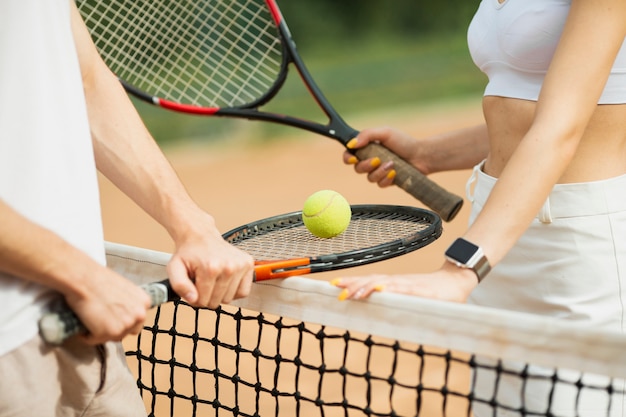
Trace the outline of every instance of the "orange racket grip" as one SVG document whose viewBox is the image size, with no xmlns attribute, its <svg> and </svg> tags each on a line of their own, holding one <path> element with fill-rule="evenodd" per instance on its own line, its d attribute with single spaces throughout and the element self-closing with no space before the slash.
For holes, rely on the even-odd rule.
<svg viewBox="0 0 626 417">
<path fill-rule="evenodd" d="M 296 258 L 296 259 L 273 261 L 259 261 L 255 262 L 255 275 L 254 280 L 255 282 L 273 279 L 285 278 L 293 276 L 307 274 L 311 272 L 311 268 L 305 268 L 291 269 L 296 267 L 310 265 L 310 258 Z"/>
<path fill-rule="evenodd" d="M 462 198 L 446 190 L 439 185 L 428 178 L 418 170 L 404 160 L 388 149 L 381 145 L 376 143 L 371 143 L 364 147 L 354 150 L 354 154 L 361 160 L 367 159 L 375 157 L 379 157 L 382 162 L 393 161 L 396 174 L 394 180 L 394 184 L 398 186 L 436 212 L 446 221 L 451 221 L 459 212 L 463 204 Z"/>
</svg>

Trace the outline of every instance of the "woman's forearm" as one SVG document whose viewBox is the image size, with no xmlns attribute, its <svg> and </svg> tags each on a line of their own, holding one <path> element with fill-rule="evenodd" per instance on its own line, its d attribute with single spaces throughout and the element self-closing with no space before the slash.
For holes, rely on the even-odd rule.
<svg viewBox="0 0 626 417">
<path fill-rule="evenodd" d="M 487 157 L 489 150 L 489 141 L 486 124 L 483 124 L 461 129 L 429 137 L 418 141 L 419 147 L 416 157 L 422 160 L 427 174 L 445 171 L 467 169 L 471 168 Z"/>
</svg>

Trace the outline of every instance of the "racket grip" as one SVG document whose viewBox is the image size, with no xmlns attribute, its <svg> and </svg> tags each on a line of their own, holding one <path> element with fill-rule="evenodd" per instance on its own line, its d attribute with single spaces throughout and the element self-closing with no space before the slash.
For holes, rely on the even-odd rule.
<svg viewBox="0 0 626 417">
<path fill-rule="evenodd" d="M 65 303 L 64 307 L 58 311 L 54 311 L 43 315 L 39 322 L 39 331 L 42 338 L 45 342 L 55 345 L 59 345 L 69 338 L 80 333 L 86 333 L 87 330 L 78 317 Z M 151 300 L 151 307 L 155 307 L 164 303 L 178 298 L 170 286 L 168 280 L 146 284 L 141 286 L 149 296 Z"/>
<path fill-rule="evenodd" d="M 463 198 L 450 192 L 431 180 L 410 164 L 382 145 L 375 143 L 371 143 L 364 147 L 354 151 L 355 155 L 361 160 L 375 157 L 379 157 L 383 161 L 393 161 L 396 174 L 394 181 L 395 184 L 420 201 L 437 213 L 446 221 L 451 221 L 459 212 L 463 204 Z"/>
</svg>

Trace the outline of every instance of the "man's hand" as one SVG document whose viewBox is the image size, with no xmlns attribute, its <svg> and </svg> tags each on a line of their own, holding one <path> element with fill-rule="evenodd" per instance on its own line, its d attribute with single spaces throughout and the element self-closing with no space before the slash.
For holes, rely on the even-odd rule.
<svg viewBox="0 0 626 417">
<path fill-rule="evenodd" d="M 225 241 L 214 226 L 213 219 L 205 213 L 200 213 L 192 227 L 182 234 L 177 234 L 176 243 L 176 250 L 167 267 L 172 287 L 183 299 L 194 306 L 216 308 L 222 303 L 228 303 L 234 299 L 245 297 L 250 293 L 252 281 L 254 262 L 251 256 Z"/>
</svg>

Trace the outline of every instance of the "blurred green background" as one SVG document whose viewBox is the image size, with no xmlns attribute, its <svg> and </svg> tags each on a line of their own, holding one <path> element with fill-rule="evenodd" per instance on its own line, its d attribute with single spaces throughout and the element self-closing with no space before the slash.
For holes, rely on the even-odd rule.
<svg viewBox="0 0 626 417">
<path fill-rule="evenodd" d="M 482 94 L 486 78 L 473 64 L 467 50 L 466 37 L 467 28 L 479 1 L 445 0 L 430 2 L 418 0 L 281 0 L 279 4 L 302 57 L 317 83 L 335 108 L 349 121 L 352 115 L 413 106 L 425 106 Z M 254 123 L 255 140 L 264 141 L 284 137 L 293 132 L 293 128 L 266 123 L 180 114 L 164 110 L 135 100 L 136 106 L 153 135 L 161 145 L 171 145 L 183 142 L 228 140 L 236 136 L 236 132 Z M 287 84 L 269 109 L 324 121 L 296 73 L 292 71 Z"/>
</svg>

